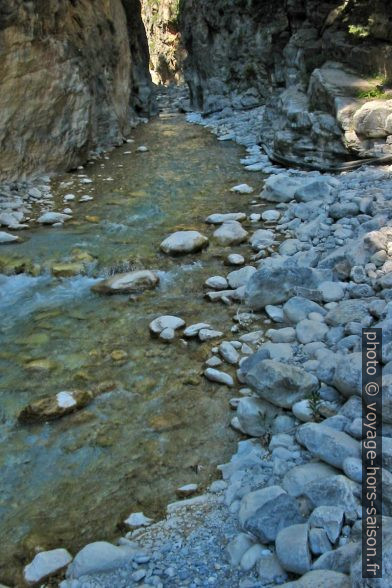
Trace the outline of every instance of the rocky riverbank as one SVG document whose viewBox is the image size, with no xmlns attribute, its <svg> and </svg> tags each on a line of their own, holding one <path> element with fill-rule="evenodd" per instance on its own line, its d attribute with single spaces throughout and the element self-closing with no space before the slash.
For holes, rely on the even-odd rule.
<svg viewBox="0 0 392 588">
<path fill-rule="evenodd" d="M 238 263 L 238 268 L 222 265 L 222 274 L 209 278 L 204 286 L 208 300 L 228 305 L 232 310 L 233 325 L 185 325 L 180 317 L 164 317 L 149 327 L 166 342 L 180 336 L 210 337 L 212 351 L 203 368 L 205 377 L 234 391 L 229 407 L 236 412 L 231 424 L 243 437 L 231 461 L 218 467 L 223 479 L 213 483 L 206 493 L 169 505 L 167 519 L 154 524 L 138 515 L 133 529 L 114 546 L 101 541 L 83 548 L 70 563 L 52 564 L 56 556 L 46 553 L 47 565 L 40 577 L 68 565 L 62 588 L 153 586 L 211 586 L 255 588 L 279 584 L 296 588 L 318 585 L 336 587 L 365 586 L 361 576 L 361 457 L 362 419 L 361 392 L 361 331 L 363 327 L 383 328 L 384 397 L 383 426 L 384 574 L 381 582 L 368 580 L 366 586 L 390 585 L 391 523 L 390 491 L 392 483 L 391 453 L 392 423 L 390 406 L 392 265 L 390 258 L 392 171 L 391 167 L 365 167 L 353 172 L 334 175 L 280 169 L 270 163 L 256 143 L 255 112 L 227 110 L 206 119 L 191 113 L 189 121 L 207 126 L 222 140 L 235 140 L 246 146 L 247 154 L 241 162 L 249 172 L 249 185 L 232 186 L 239 194 L 237 211 L 220 210 L 206 220 L 206 237 L 212 241 L 222 239 L 227 247 L 227 264 Z M 263 188 L 252 181 L 253 170 L 270 174 Z M 255 196 L 249 208 L 241 202 L 241 194 L 254 189 Z M 237 255 L 235 245 L 245 240 L 249 243 L 248 256 Z M 178 492 L 181 497 L 198 492 L 197 485 Z M 252 221 L 253 233 L 240 227 L 245 218 Z M 173 234 L 171 240 L 178 244 L 179 235 Z M 232 337 L 222 337 L 230 329 Z"/>
</svg>

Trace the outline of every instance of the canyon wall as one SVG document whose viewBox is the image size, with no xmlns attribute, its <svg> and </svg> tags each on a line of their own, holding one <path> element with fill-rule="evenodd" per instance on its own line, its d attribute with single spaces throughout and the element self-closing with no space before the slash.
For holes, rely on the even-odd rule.
<svg viewBox="0 0 392 588">
<path fill-rule="evenodd" d="M 120 143 L 129 132 L 133 117 L 137 114 L 148 114 L 151 109 L 151 82 L 148 70 L 148 47 L 142 20 L 139 0 L 34 0 L 27 2 L 20 0 L 0 0 L 0 179 L 18 178 L 39 172 L 70 169 L 85 161 L 91 149 Z"/>
<path fill-rule="evenodd" d="M 154 83 L 158 84 L 179 83 L 183 82 L 182 67 L 185 56 L 181 41 L 181 36 L 179 28 L 179 22 L 180 0 L 142 0 L 142 16 L 149 44 L 150 56 L 150 69 L 152 77 Z"/>
<path fill-rule="evenodd" d="M 330 1 L 306 0 L 219 0 L 180 0 L 180 27 L 187 56 L 184 66 L 185 78 L 189 86 L 193 107 L 205 113 L 217 111 L 226 107 L 242 109 L 265 104 L 261 141 L 274 153 L 295 163 L 303 162 L 315 167 L 358 157 L 376 157 L 392 154 L 392 118 L 386 122 L 392 111 L 392 96 L 385 88 L 392 79 L 392 5 L 386 0 L 340 0 Z M 366 105 L 369 99 L 379 104 Z"/>
</svg>

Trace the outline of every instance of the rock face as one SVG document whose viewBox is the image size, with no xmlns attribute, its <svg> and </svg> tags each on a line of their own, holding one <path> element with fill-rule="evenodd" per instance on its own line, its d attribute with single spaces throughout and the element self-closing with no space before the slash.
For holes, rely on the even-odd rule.
<svg viewBox="0 0 392 588">
<path fill-rule="evenodd" d="M 261 139 L 273 155 L 311 166 L 328 165 L 358 157 L 373 157 L 392 153 L 387 138 L 391 134 L 390 93 L 383 96 L 376 86 L 383 82 L 374 78 L 376 71 L 384 81 L 391 78 L 390 44 L 391 38 L 389 23 L 391 7 L 387 0 L 371 1 L 366 3 L 329 1 L 321 3 L 311 0 L 229 2 L 221 0 L 212 3 L 207 0 L 182 0 L 180 20 L 182 36 L 187 55 L 185 62 L 185 78 L 189 86 L 194 107 L 208 113 L 228 107 L 243 109 L 266 104 L 261 125 Z M 368 102 L 373 97 L 382 97 L 382 101 Z M 206 59 L 205 55 L 213 55 L 215 59 Z"/>
<path fill-rule="evenodd" d="M 107 0 L 68 2 L 35 0 L 28 3 L 14 2 L 2 3 L 0 9 L 0 39 L 2 50 L 0 61 L 0 90 L 1 96 L 0 135 L 1 162 L 0 179 L 13 179 L 17 175 L 74 168 L 85 160 L 90 150 L 100 146 L 120 144 L 130 129 L 131 118 L 138 112 L 149 113 L 151 104 L 150 77 L 148 71 L 148 48 L 141 19 L 139 0 Z"/>
<path fill-rule="evenodd" d="M 172 82 L 178 83 L 183 81 L 182 64 L 185 57 L 185 53 L 181 41 L 181 36 L 179 28 L 179 17 L 180 5 L 179 0 L 142 0 L 142 17 L 145 27 L 150 49 L 150 66 L 153 82 L 157 84 L 161 83 L 166 84 Z"/>
</svg>

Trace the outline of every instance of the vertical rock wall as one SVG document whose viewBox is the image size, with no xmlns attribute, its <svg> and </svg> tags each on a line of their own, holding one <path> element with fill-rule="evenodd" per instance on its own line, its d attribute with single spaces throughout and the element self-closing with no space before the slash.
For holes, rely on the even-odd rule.
<svg viewBox="0 0 392 588">
<path fill-rule="evenodd" d="M 141 17 L 139 0 L 34 0 L 27 2 L 20 0 L 0 0 L 0 148 L 2 156 L 0 162 L 0 179 L 18 178 L 38 172 L 72 168 L 84 161 L 92 148 L 120 143 L 129 130 L 131 121 L 136 111 L 148 113 L 150 109 L 151 95 L 148 67 L 148 49 Z"/>
</svg>

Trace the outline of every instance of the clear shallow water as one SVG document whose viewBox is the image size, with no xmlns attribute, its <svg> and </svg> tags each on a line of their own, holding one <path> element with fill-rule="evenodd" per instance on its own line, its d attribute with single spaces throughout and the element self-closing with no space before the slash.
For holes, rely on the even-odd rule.
<svg viewBox="0 0 392 588">
<path fill-rule="evenodd" d="M 227 250 L 212 245 L 201 255 L 172 259 L 159 253 L 159 244 L 168 233 L 181 228 L 196 228 L 208 235 L 213 231 L 202 221 L 210 213 L 248 210 L 251 197 L 231 194 L 228 188 L 245 181 L 259 188 L 261 175 L 244 172 L 238 162 L 243 150 L 232 143 L 220 143 L 204 129 L 187 125 L 182 117 L 162 117 L 134 130 L 135 142 L 112 152 L 109 157 L 58 180 L 54 192 L 57 198 L 56 211 L 71 206 L 75 216 L 63 229 L 39 228 L 23 232 L 24 244 L 1 247 L 0 264 L 18 261 L 39 275 L 0 276 L 0 581 L 16 581 L 24 562 L 31 558 L 35 547 L 50 548 L 64 546 L 74 552 L 89 541 L 115 537 L 120 522 L 133 511 L 143 510 L 148 516 L 159 517 L 179 486 L 193 481 L 205 486 L 216 474 L 216 465 L 230 456 L 237 437 L 227 426 L 231 417 L 226 405 L 233 392 L 205 381 L 202 376 L 202 364 L 213 344 L 191 343 L 186 349 L 179 339 L 170 347 L 150 338 L 147 324 L 160 314 L 179 314 L 189 324 L 203 320 L 229 333 L 234 309 L 204 302 L 202 285 L 207 277 L 229 271 L 221 265 Z M 27 427 L 16 424 L 17 415 L 26 404 L 47 394 L 74 389 L 96 389 L 99 385 L 103 391 L 86 409 L 52 423 Z M 142 267 L 160 270 L 161 286 L 131 302 L 127 297 L 102 297 L 90 292 L 91 284 L 115 271 Z M 90 256 L 81 275 L 64 278 L 52 277 L 51 265 L 81 259 L 87 252 Z M 93 202 L 62 204 L 66 193 L 94 195 Z M 47 360 L 49 369 L 36 371 L 28 367 L 34 359 Z M 126 361 L 114 362 L 110 353 L 118 348 L 128 353 Z M 88 174 L 94 183 L 81 186 L 79 174 Z M 149 145 L 149 153 L 135 153 L 136 145 Z"/>
</svg>

